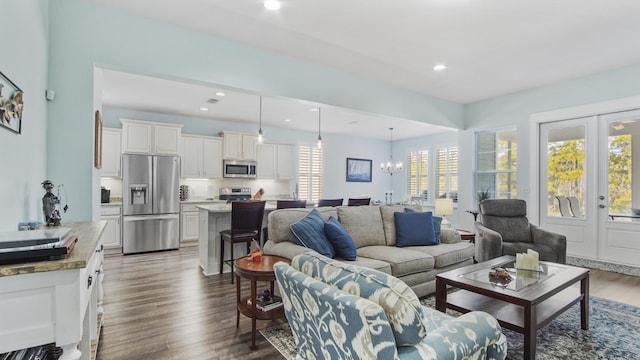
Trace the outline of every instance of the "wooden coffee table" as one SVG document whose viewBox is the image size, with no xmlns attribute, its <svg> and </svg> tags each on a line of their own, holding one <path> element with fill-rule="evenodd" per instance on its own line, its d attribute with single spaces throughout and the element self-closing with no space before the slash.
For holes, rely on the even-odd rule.
<svg viewBox="0 0 640 360">
<path fill-rule="evenodd" d="M 256 320 L 270 320 L 280 318 L 284 316 L 284 309 L 281 307 L 268 311 L 262 311 L 256 308 L 257 286 L 257 281 L 266 281 L 270 282 L 270 290 L 272 295 L 274 292 L 274 287 L 275 275 L 273 265 L 277 262 L 282 261 L 289 264 L 290 260 L 283 257 L 272 255 L 263 255 L 260 262 L 254 262 L 247 256 L 234 260 L 237 290 L 237 321 L 236 326 L 239 327 L 239 317 L 240 313 L 252 319 L 251 349 L 255 349 L 256 325 Z M 248 296 L 241 296 L 241 281 L 242 277 L 251 281 L 251 294 Z M 246 302 L 251 298 L 251 306 Z"/>
<path fill-rule="evenodd" d="M 444 313 L 447 308 L 465 313 L 472 311 L 484 311 L 494 316 L 503 327 L 524 334 L 524 359 L 535 359 L 537 330 L 580 301 L 581 319 L 581 328 L 587 331 L 589 324 L 589 269 L 548 262 L 540 262 L 540 272 L 521 270 L 509 272 L 514 279 L 507 284 L 492 283 L 488 275 L 492 268 L 500 266 L 511 269 L 515 260 L 514 256 L 503 256 L 498 258 L 438 274 L 436 278 L 436 309 Z M 457 288 L 461 290 L 448 294 L 447 287 Z M 579 287 L 571 285 L 580 283 Z"/>
</svg>

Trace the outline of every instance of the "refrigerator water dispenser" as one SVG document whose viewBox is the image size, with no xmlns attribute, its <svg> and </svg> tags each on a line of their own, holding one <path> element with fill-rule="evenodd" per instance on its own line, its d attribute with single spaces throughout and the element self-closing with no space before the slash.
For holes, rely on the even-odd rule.
<svg viewBox="0 0 640 360">
<path fill-rule="evenodd" d="M 147 184 L 130 184 L 129 189 L 130 193 L 131 205 L 144 205 L 148 204 L 148 188 Z"/>
</svg>

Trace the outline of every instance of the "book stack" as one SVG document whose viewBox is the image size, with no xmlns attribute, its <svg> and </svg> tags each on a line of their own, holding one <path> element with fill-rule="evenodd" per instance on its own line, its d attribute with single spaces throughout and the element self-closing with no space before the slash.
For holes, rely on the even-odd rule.
<svg viewBox="0 0 640 360">
<path fill-rule="evenodd" d="M 258 295 L 256 299 L 256 308 L 261 311 L 265 312 L 273 310 L 278 308 L 283 305 L 281 297 L 274 295 L 267 297 L 261 296 L 263 295 Z M 252 304 L 251 299 L 247 299 L 247 303 L 250 307 Z"/>
</svg>

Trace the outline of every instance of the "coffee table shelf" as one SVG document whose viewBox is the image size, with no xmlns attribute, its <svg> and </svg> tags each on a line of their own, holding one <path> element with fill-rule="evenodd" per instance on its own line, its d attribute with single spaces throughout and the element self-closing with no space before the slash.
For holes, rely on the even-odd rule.
<svg viewBox="0 0 640 360">
<path fill-rule="evenodd" d="M 460 290 L 447 296 L 447 308 L 458 311 L 463 313 L 471 311 L 484 311 L 489 313 L 497 319 L 503 327 L 522 333 L 525 331 L 524 320 L 525 316 L 523 307 L 504 301 L 498 300 L 479 294 L 464 290 Z M 574 288 L 568 288 L 543 302 L 537 305 L 536 310 L 537 324 L 537 328 L 543 327 L 556 317 L 577 303 L 583 298 L 578 289 Z"/>
</svg>

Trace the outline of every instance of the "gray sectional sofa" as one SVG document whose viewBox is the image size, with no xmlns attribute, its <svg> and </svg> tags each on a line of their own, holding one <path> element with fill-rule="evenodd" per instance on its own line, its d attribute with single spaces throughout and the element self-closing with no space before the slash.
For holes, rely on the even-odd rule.
<svg viewBox="0 0 640 360">
<path fill-rule="evenodd" d="M 394 212 L 403 212 L 407 207 L 417 211 L 423 211 L 419 205 L 386 205 L 384 206 L 362 206 L 322 207 L 317 209 L 325 220 L 332 216 L 338 220 L 353 239 L 357 253 L 356 261 L 339 260 L 348 263 L 375 269 L 392 275 L 403 281 L 413 289 L 417 296 L 421 297 L 435 292 L 435 274 L 462 266 L 472 264 L 475 251 L 473 244 L 462 240 L 455 230 L 441 229 L 439 244 L 430 246 L 395 247 L 396 239 Z M 277 255 L 291 259 L 297 255 L 311 250 L 298 244 L 290 229 L 290 225 L 307 215 L 310 209 L 283 209 L 272 211 L 268 217 L 268 241 L 264 244 L 263 253 Z"/>
</svg>

